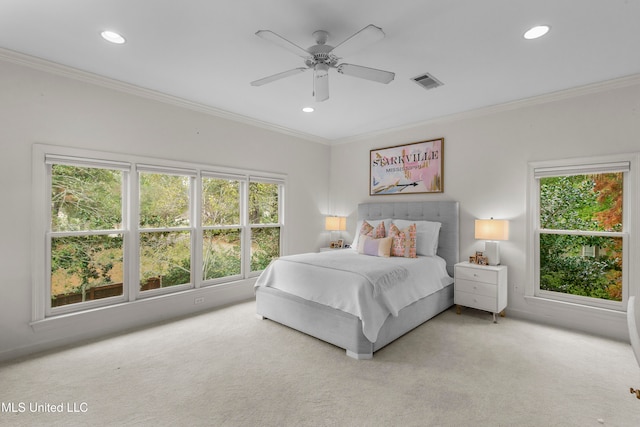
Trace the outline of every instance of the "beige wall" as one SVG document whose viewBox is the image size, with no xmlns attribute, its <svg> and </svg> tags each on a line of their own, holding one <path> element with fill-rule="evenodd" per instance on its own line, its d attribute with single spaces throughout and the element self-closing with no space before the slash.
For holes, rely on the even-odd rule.
<svg viewBox="0 0 640 427">
<path fill-rule="evenodd" d="M 31 152 L 33 143 L 40 143 L 248 169 L 287 174 L 288 182 L 285 204 L 286 237 L 285 246 L 291 253 L 314 251 L 325 243 L 323 216 L 328 212 L 328 194 L 330 146 L 167 103 L 29 67 L 0 59 L 0 165 L 2 237 L 0 241 L 0 360 L 6 358 L 183 314 L 193 311 L 194 294 L 141 302 L 127 308 L 100 311 L 65 324 L 35 329 L 31 327 L 32 285 L 31 253 L 42 248 L 32 247 L 30 238 L 32 197 L 31 186 Z M 253 297 L 251 280 L 235 284 L 200 291 L 206 302 L 200 309 Z"/>
<path fill-rule="evenodd" d="M 484 247 L 482 242 L 474 240 L 473 223 L 475 218 L 501 218 L 510 220 L 510 241 L 501 242 L 501 260 L 509 269 L 509 304 L 507 312 L 512 315 L 560 325 L 623 339 L 627 337 L 624 313 L 610 313 L 599 310 L 584 310 L 560 304 L 541 304 L 525 297 L 525 286 L 533 280 L 527 274 L 527 231 L 526 212 L 527 172 L 528 162 L 534 161 L 635 152 L 640 151 L 640 78 L 634 77 L 583 89 L 455 116 L 447 119 L 352 140 L 333 147 L 331 155 L 331 203 L 339 213 L 351 215 L 347 224 L 352 235 L 355 230 L 355 211 L 358 203 L 370 201 L 387 201 L 451 199 L 460 201 L 461 260 Z M 406 196 L 400 195 L 368 196 L 369 150 L 377 148 L 444 137 L 444 194 Z M 636 270 L 631 285 L 637 288 L 639 279 Z"/>
</svg>

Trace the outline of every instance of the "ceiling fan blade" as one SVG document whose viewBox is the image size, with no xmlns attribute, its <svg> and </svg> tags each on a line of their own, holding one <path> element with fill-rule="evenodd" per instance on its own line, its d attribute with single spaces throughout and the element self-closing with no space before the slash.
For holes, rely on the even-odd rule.
<svg viewBox="0 0 640 427">
<path fill-rule="evenodd" d="M 337 71 L 342 74 L 348 75 L 361 78 L 386 84 L 392 81 L 395 77 L 395 73 L 391 72 L 367 67 L 349 64 L 341 64 L 337 66 Z"/>
<path fill-rule="evenodd" d="M 254 34 L 283 48 L 305 59 L 311 56 L 306 50 L 299 46 L 293 43 L 279 35 L 269 30 L 260 30 Z"/>
<path fill-rule="evenodd" d="M 314 71 L 314 93 L 316 102 L 321 102 L 327 100 L 329 97 L 328 70 L 328 66 L 325 64 L 316 64 Z"/>
<path fill-rule="evenodd" d="M 301 67 L 275 74 L 252 82 L 251 83 L 252 86 L 260 86 L 280 79 L 300 73 L 308 70 L 310 68 Z"/>
<path fill-rule="evenodd" d="M 370 24 L 342 42 L 333 49 L 331 53 L 339 57 L 344 57 L 370 44 L 380 40 L 386 36 L 382 29 L 374 25 Z"/>
</svg>

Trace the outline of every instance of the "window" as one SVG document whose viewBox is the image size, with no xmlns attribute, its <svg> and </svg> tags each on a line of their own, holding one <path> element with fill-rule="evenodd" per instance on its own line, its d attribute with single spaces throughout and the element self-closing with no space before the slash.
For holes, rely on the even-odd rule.
<svg viewBox="0 0 640 427">
<path fill-rule="evenodd" d="M 250 267 L 251 271 L 260 271 L 266 268 L 271 261 L 280 254 L 281 216 L 280 208 L 281 192 L 281 185 L 276 182 L 271 182 L 256 178 L 252 178 L 249 184 L 249 220 L 251 232 L 251 244 Z"/>
<path fill-rule="evenodd" d="M 208 175 L 202 177 L 202 201 L 201 218 L 203 231 L 202 246 L 203 259 L 202 268 L 203 281 L 219 281 L 225 278 L 239 278 L 242 274 L 242 252 L 243 230 L 241 218 L 242 186 L 243 182 L 242 178 L 224 176 Z"/>
<path fill-rule="evenodd" d="M 563 301 L 589 306 L 621 310 L 625 310 L 629 291 L 629 247 L 631 217 L 630 213 L 636 197 L 631 190 L 633 181 L 631 173 L 632 156 L 619 156 L 608 161 L 601 159 L 587 159 L 558 162 L 543 162 L 530 165 L 530 173 L 533 190 L 532 208 L 534 296 Z"/>
<path fill-rule="evenodd" d="M 160 172 L 155 168 L 138 166 L 139 199 L 138 210 L 139 222 L 139 290 L 145 292 L 173 286 L 190 285 L 191 281 L 192 238 L 191 223 L 191 190 L 195 174 L 187 174 L 183 172 L 167 171 Z"/>
<path fill-rule="evenodd" d="M 34 243 L 44 251 L 34 251 L 39 271 L 34 280 L 34 321 L 47 317 L 207 286 L 217 285 L 256 276 L 282 251 L 284 176 L 276 174 L 253 178 L 250 171 L 216 170 L 210 166 L 164 160 L 130 157 L 35 144 L 34 149 L 34 196 L 35 204 Z"/>
<path fill-rule="evenodd" d="M 48 235 L 49 261 L 50 267 L 47 294 L 50 300 L 50 308 L 59 307 L 111 297 L 123 297 L 123 264 L 124 242 L 123 213 L 122 207 L 124 174 L 123 170 L 79 162 L 75 165 L 50 159 L 47 166 L 50 176 L 50 204 L 49 215 L 50 231 Z"/>
</svg>

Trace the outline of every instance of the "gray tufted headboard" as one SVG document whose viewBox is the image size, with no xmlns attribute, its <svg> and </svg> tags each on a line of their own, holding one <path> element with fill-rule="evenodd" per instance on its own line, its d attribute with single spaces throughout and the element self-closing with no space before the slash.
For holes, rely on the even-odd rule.
<svg viewBox="0 0 640 427">
<path fill-rule="evenodd" d="M 448 273 L 453 277 L 454 265 L 459 261 L 459 203 L 455 201 L 427 201 L 421 202 L 364 203 L 358 205 L 358 220 L 378 220 L 390 218 L 412 220 L 421 220 L 436 221 L 442 223 L 439 238 L 438 255 L 446 260 Z"/>
</svg>

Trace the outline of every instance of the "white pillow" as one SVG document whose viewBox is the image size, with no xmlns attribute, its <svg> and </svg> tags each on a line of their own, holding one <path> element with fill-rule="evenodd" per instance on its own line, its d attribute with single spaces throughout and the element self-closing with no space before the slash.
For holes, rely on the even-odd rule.
<svg viewBox="0 0 640 427">
<path fill-rule="evenodd" d="M 394 219 L 392 222 L 399 228 L 403 229 L 415 223 L 416 225 L 416 249 L 417 255 L 432 256 L 436 255 L 438 246 L 439 237 L 439 233 L 441 226 L 441 222 L 423 221 L 415 221 Z"/>
<path fill-rule="evenodd" d="M 351 245 L 352 248 L 358 248 L 358 242 L 360 234 L 360 231 L 365 220 L 358 220 L 353 241 Z M 388 232 L 392 219 L 384 219 L 382 220 L 366 220 L 374 229 L 381 223 L 379 222 L 384 222 L 385 230 L 388 236 Z"/>
</svg>

